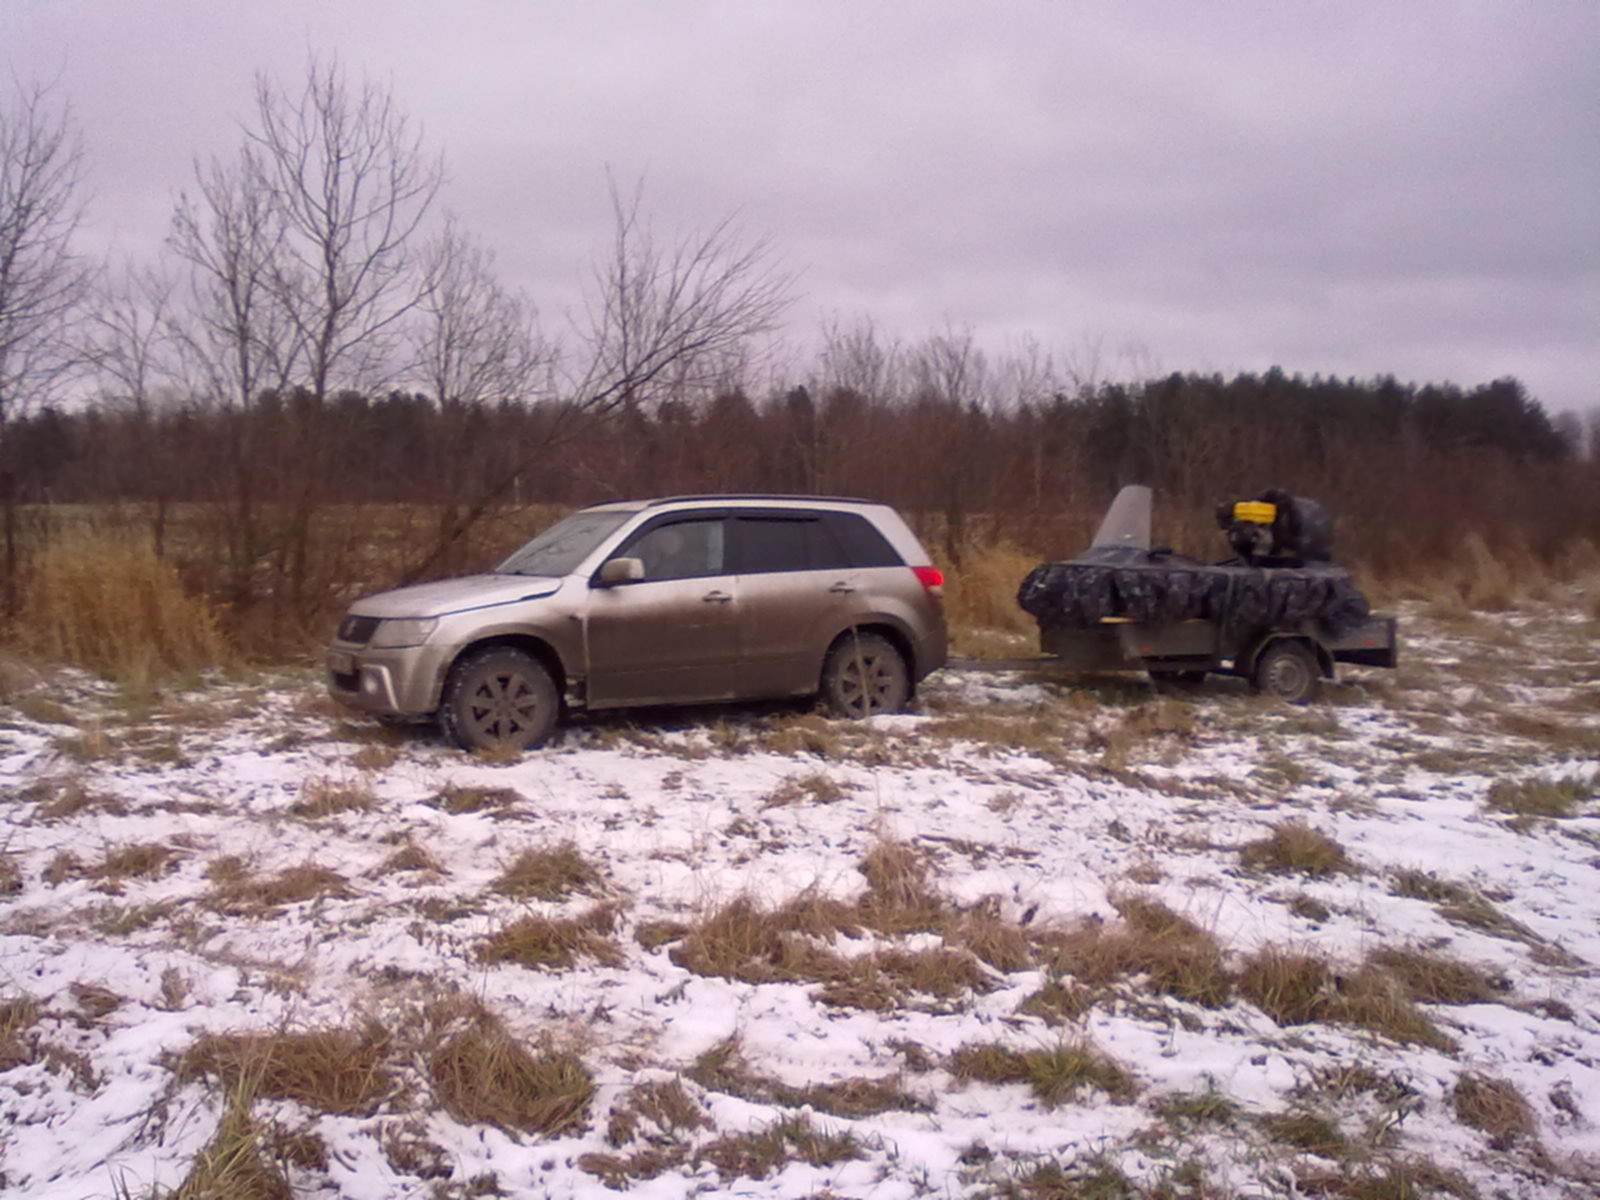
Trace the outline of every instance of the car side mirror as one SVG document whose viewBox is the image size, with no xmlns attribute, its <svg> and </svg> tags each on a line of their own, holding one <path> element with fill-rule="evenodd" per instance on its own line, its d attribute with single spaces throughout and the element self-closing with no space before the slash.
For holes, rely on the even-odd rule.
<svg viewBox="0 0 1600 1200">
<path fill-rule="evenodd" d="M 631 557 L 620 557 L 608 560 L 602 564 L 595 578 L 595 586 L 610 586 L 622 583 L 639 581 L 646 577 L 642 559 Z"/>
</svg>

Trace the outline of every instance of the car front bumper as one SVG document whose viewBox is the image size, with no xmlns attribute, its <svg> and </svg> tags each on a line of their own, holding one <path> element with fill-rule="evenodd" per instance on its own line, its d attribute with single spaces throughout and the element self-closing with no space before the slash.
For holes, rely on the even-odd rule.
<svg viewBox="0 0 1600 1200">
<path fill-rule="evenodd" d="M 444 669 L 451 660 L 453 647 L 430 645 L 385 650 L 334 641 L 324 657 L 329 695 L 344 705 L 367 712 L 398 717 L 425 717 L 438 709 Z"/>
</svg>

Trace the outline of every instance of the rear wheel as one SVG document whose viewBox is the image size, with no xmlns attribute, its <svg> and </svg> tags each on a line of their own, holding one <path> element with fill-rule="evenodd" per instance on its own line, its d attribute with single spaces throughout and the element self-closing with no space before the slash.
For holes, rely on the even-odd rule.
<svg viewBox="0 0 1600 1200">
<path fill-rule="evenodd" d="M 559 715 L 559 698 L 549 673 L 544 666 L 523 651 L 501 646 L 466 656 L 453 667 L 446 682 L 438 719 L 447 738 L 467 750 L 515 751 L 537 747 L 550 739 Z"/>
<path fill-rule="evenodd" d="M 880 634 L 851 632 L 842 636 L 830 650 L 824 661 L 821 678 L 821 697 L 828 710 L 837 717 L 862 718 L 876 713 L 901 711 L 908 702 L 911 690 L 909 668 L 899 650 Z"/>
<path fill-rule="evenodd" d="M 1281 639 L 1269 644 L 1257 658 L 1251 677 L 1252 686 L 1259 692 L 1277 697 L 1291 704 L 1304 705 L 1316 698 L 1320 681 L 1320 669 L 1314 654 L 1302 641 Z"/>
</svg>

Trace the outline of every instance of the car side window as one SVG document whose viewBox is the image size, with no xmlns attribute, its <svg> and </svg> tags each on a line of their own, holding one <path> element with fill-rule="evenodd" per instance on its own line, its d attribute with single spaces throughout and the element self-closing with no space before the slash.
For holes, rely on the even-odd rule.
<svg viewBox="0 0 1600 1200">
<path fill-rule="evenodd" d="M 828 523 L 847 554 L 850 565 L 860 568 L 903 566 L 903 560 L 886 539 L 872 524 L 859 514 L 843 512 L 830 512 L 827 516 Z"/>
<path fill-rule="evenodd" d="M 640 534 L 618 551 L 616 557 L 637 557 L 644 563 L 644 581 L 682 579 L 724 574 L 724 521 L 719 518 L 683 520 L 655 526 Z"/>
<path fill-rule="evenodd" d="M 739 574 L 754 574 L 844 568 L 849 566 L 848 557 L 824 521 L 817 514 L 802 514 L 794 516 L 765 515 L 739 516 L 735 522 L 736 552 L 733 561 L 735 569 Z"/>
</svg>

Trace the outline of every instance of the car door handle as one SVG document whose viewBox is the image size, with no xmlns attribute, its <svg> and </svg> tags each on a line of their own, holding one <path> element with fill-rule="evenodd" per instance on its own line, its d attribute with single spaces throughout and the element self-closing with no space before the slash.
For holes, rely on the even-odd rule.
<svg viewBox="0 0 1600 1200">
<path fill-rule="evenodd" d="M 732 595 L 719 590 L 714 590 L 703 597 L 703 602 L 712 603 L 725 604 L 731 601 Z"/>
<path fill-rule="evenodd" d="M 853 593 L 856 589 L 851 585 L 843 581 L 835 583 L 828 589 L 830 593 L 840 595 L 845 595 Z"/>
</svg>

